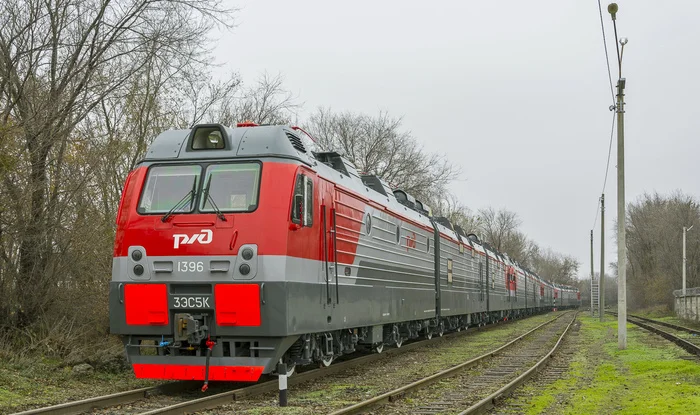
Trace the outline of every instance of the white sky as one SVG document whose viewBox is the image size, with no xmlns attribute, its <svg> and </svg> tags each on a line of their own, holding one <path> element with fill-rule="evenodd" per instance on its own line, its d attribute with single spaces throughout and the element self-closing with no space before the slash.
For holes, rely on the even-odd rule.
<svg viewBox="0 0 700 415">
<path fill-rule="evenodd" d="M 226 64 L 226 70 L 239 72 L 245 82 L 252 82 L 261 72 L 284 75 L 285 87 L 296 93 L 305 104 L 301 117 L 320 106 L 373 114 L 383 109 L 404 119 L 404 126 L 431 151 L 442 153 L 462 169 L 462 178 L 451 188 L 473 211 L 490 205 L 518 212 L 524 232 L 541 245 L 577 257 L 581 262 L 580 276 L 590 274 L 589 235 L 603 182 L 612 116 L 608 109 L 611 101 L 596 0 L 408 1 L 234 0 L 238 27 L 219 38 L 217 60 Z M 700 185 L 696 172 L 700 144 L 697 138 L 700 122 L 696 97 L 700 94 L 700 25 L 698 21 L 700 1 L 620 0 L 617 24 L 619 37 L 628 37 L 622 73 L 626 80 L 626 192 L 628 202 L 652 190 L 666 193 L 679 189 L 698 198 Z M 616 177 L 616 145 L 614 141 L 606 195 L 606 262 L 615 261 Z M 617 71 L 611 20 L 605 1 L 601 2 L 615 83 Z M 600 219 L 595 228 L 595 268 L 599 269 Z"/>
</svg>

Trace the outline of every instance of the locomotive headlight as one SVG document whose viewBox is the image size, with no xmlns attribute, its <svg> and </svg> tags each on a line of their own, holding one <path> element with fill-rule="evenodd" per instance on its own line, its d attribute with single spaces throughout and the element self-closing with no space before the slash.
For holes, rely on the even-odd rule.
<svg viewBox="0 0 700 415">
<path fill-rule="evenodd" d="M 208 136 L 208 140 L 211 144 L 216 146 L 221 140 L 221 132 L 217 130 L 213 130 Z"/>
<path fill-rule="evenodd" d="M 143 274 L 144 272 L 144 268 L 142 265 L 138 264 L 134 266 L 133 271 L 135 275 L 139 276 Z"/>
<path fill-rule="evenodd" d="M 240 273 L 243 275 L 247 275 L 249 274 L 251 269 L 249 265 L 247 264 L 242 264 L 239 268 Z"/>
<path fill-rule="evenodd" d="M 141 260 L 143 256 L 143 255 L 142 251 L 138 250 L 134 250 L 131 255 L 132 259 L 137 262 Z"/>
<path fill-rule="evenodd" d="M 250 248 L 244 248 L 242 251 L 241 256 L 242 254 L 243 259 L 248 260 L 252 259 L 252 258 L 254 254 L 253 250 Z"/>
</svg>

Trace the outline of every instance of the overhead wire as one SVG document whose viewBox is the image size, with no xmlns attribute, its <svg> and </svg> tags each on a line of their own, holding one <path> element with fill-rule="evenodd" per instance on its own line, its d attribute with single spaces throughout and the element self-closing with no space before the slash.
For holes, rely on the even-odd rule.
<svg viewBox="0 0 700 415">
<path fill-rule="evenodd" d="M 598 5 L 601 29 L 608 75 L 611 98 L 613 103 L 610 107 L 611 110 L 615 109 L 615 98 L 612 80 L 610 64 L 603 19 L 601 1 L 597 0 Z M 615 120 L 615 112 L 613 112 L 613 116 L 610 137 L 608 153 L 604 181 L 601 193 L 602 195 L 605 191 L 609 170 L 612 146 L 612 141 L 614 132 Z M 591 229 L 595 228 L 600 210 L 600 197 L 596 207 L 596 212 L 593 224 Z"/>
<path fill-rule="evenodd" d="M 609 146 L 606 167 L 603 186 L 601 192 L 602 195 L 605 191 L 609 170 L 611 154 L 613 138 L 615 126 L 616 117 L 616 113 L 613 113 L 611 129 L 609 142 Z M 596 213 L 593 225 L 591 229 L 595 228 L 597 221 L 598 215 L 600 212 L 600 199 L 599 197 L 598 202 L 596 209 Z"/>
<path fill-rule="evenodd" d="M 600 20 L 601 27 L 604 47 L 604 51 L 606 60 L 607 69 L 609 81 L 609 85 L 611 94 L 611 98 L 614 105 L 615 99 L 610 66 L 608 49 L 607 48 L 607 44 L 602 13 L 602 9 L 600 0 L 597 0 L 598 4 Z"/>
</svg>

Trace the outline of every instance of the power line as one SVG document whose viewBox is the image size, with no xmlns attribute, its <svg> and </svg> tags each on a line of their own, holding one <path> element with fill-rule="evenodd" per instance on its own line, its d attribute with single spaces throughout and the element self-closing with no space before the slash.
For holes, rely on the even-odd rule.
<svg viewBox="0 0 700 415">
<path fill-rule="evenodd" d="M 610 107 L 611 111 L 615 109 L 615 98 L 613 86 L 606 38 L 602 13 L 602 8 L 600 0 L 598 2 L 599 13 L 604 49 L 607 70 L 608 74 L 611 97 L 613 103 Z M 606 168 L 603 186 L 601 194 L 605 192 L 605 191 L 609 169 L 610 160 L 615 121 L 615 114 L 613 111 L 613 117 L 610 138 Z M 594 229 L 596 225 L 599 212 L 600 202 L 600 197 L 599 199 L 596 208 L 595 218 L 591 229 Z"/>
<path fill-rule="evenodd" d="M 616 115 L 617 114 L 613 113 L 611 129 L 609 142 L 609 146 L 607 159 L 605 176 L 603 186 L 601 193 L 604 193 L 606 186 L 608 176 L 610 161 L 611 153 L 613 138 L 615 123 Z"/>
<path fill-rule="evenodd" d="M 611 74 L 608 52 L 603 20 L 602 15 L 602 10 L 600 0 L 598 0 L 598 4 L 600 20 L 603 40 L 604 45 L 604 49 L 607 67 L 608 77 L 609 75 L 609 83 L 612 101 L 614 104 L 615 99 L 612 81 Z M 616 45 L 617 47 L 617 42 Z"/>
<path fill-rule="evenodd" d="M 609 146 L 606 167 L 603 186 L 602 185 L 601 195 L 605 192 L 607 181 L 610 163 L 611 154 L 613 138 L 614 134 L 616 114 L 613 113 L 611 129 L 609 142 Z M 597 208 L 600 206 L 600 197 L 598 203 L 596 207 L 596 213 L 593 225 L 590 229 L 594 229 L 597 222 L 597 218 L 600 211 L 601 210 Z"/>
</svg>

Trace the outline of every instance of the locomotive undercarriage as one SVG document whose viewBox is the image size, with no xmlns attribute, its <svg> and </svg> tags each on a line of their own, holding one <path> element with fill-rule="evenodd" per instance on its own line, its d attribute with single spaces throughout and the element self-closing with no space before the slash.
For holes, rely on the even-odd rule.
<svg viewBox="0 0 700 415">
<path fill-rule="evenodd" d="M 405 341 L 442 335 L 446 332 L 460 331 L 469 327 L 504 321 L 545 310 L 541 309 L 524 310 L 518 309 L 476 313 L 378 325 L 283 337 L 261 337 L 247 338 L 211 334 L 209 327 L 211 315 L 207 313 L 175 313 L 171 334 L 159 336 L 128 336 L 124 338 L 128 359 L 133 364 L 164 364 L 166 359 L 168 364 L 205 365 L 208 369 L 210 358 L 212 366 L 234 367 L 239 366 L 254 366 L 265 367 L 262 373 L 275 373 L 281 367 L 285 368 L 286 374 L 291 375 L 297 366 L 315 364 L 322 367 L 330 365 L 336 358 L 359 351 L 381 353 L 385 347 L 401 347 Z M 284 362 L 284 366 L 277 365 Z"/>
<path fill-rule="evenodd" d="M 297 366 L 316 364 L 320 366 L 328 366 L 338 357 L 356 352 L 355 351 L 381 353 L 385 346 L 401 347 L 405 341 L 423 338 L 430 339 L 434 336 L 442 336 L 445 332 L 460 331 L 472 326 L 480 326 L 488 323 L 506 319 L 507 314 L 503 312 L 484 313 L 463 315 L 411 321 L 349 329 L 344 329 L 325 332 L 301 335 L 298 339 L 284 354 L 280 362 L 285 364 L 287 374 L 291 374 Z"/>
</svg>

